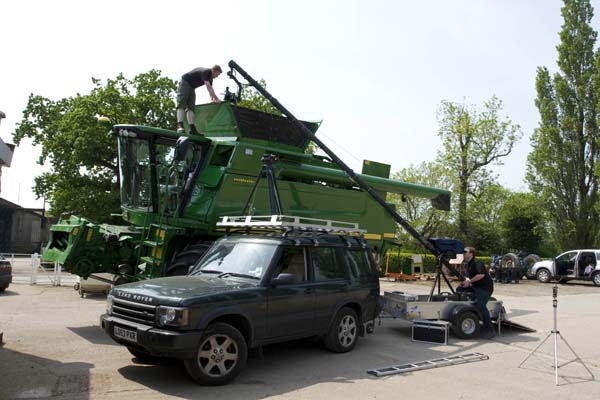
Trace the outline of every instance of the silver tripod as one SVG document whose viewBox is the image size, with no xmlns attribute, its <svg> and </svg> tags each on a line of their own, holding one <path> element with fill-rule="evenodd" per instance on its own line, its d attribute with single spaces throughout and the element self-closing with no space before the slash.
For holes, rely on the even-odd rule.
<svg viewBox="0 0 600 400">
<path fill-rule="evenodd" d="M 559 384 L 559 380 L 558 369 L 574 362 L 579 362 L 588 372 L 591 376 L 592 380 L 594 380 L 594 375 L 558 330 L 557 325 L 557 302 L 558 287 L 556 284 L 553 288 L 553 302 L 554 328 L 546 337 L 521 363 L 518 367 L 520 368 L 531 356 L 535 354 L 538 349 L 552 336 L 554 341 L 554 363 L 553 368 L 555 372 L 555 383 L 557 387 Z M 562 364 L 558 365 L 558 338 L 560 338 L 576 358 Z"/>
</svg>

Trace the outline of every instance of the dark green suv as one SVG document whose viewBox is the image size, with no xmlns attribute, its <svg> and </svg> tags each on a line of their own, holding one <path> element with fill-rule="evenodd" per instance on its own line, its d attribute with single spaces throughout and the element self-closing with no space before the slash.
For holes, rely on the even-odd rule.
<svg viewBox="0 0 600 400">
<path fill-rule="evenodd" d="M 372 332 L 374 319 L 379 313 L 379 281 L 374 261 L 364 239 L 360 236 L 290 232 L 281 234 L 227 236 L 218 240 L 197 264 L 191 267 L 187 276 L 169 277 L 131 283 L 115 287 L 107 299 L 107 313 L 101 316 L 102 328 L 117 342 L 124 345 L 138 358 L 161 357 L 175 357 L 183 359 L 188 372 L 198 383 L 215 385 L 228 383 L 245 367 L 248 350 L 266 344 L 313 336 L 323 336 L 325 346 L 333 352 L 341 353 L 353 350 L 359 336 Z"/>
</svg>

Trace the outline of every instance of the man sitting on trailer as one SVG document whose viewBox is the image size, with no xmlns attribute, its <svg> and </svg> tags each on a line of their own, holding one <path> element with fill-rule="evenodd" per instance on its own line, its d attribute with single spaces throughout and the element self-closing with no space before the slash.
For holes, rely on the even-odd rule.
<svg viewBox="0 0 600 400">
<path fill-rule="evenodd" d="M 464 254 L 464 259 L 467 263 L 466 266 L 467 278 L 459 285 L 463 288 L 467 288 L 472 287 L 474 292 L 476 305 L 480 312 L 483 318 L 484 330 L 481 336 L 489 340 L 494 337 L 495 333 L 487 306 L 487 304 L 493 292 L 493 282 L 484 265 L 481 261 L 475 258 L 475 249 L 472 247 L 465 247 Z"/>
</svg>

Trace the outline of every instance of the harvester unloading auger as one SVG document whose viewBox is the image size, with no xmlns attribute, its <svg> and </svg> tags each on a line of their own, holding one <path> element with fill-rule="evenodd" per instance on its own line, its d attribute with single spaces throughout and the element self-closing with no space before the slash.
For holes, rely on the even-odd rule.
<svg viewBox="0 0 600 400">
<path fill-rule="evenodd" d="M 43 254 L 43 260 L 62 263 L 64 270 L 86 278 L 93 274 L 107 272 L 117 276 L 117 283 L 187 273 L 188 267 L 196 262 L 212 242 L 225 233 L 215 225 L 223 215 L 237 215 L 249 205 L 244 202 L 253 190 L 255 200 L 249 213 L 255 215 L 269 215 L 269 187 L 264 181 L 252 188 L 256 177 L 263 166 L 263 155 L 272 153 L 277 159 L 273 166 L 281 203 L 286 214 L 303 217 L 356 223 L 366 231 L 365 238 L 376 255 L 382 256 L 388 246 L 397 246 L 396 236 L 397 222 L 437 256 L 441 253 L 428 241 L 419 234 L 383 200 L 387 192 L 430 199 L 435 208 L 449 210 L 450 193 L 446 190 L 389 179 L 390 165 L 365 160 L 361 175 L 353 172 L 315 136 L 320 124 L 298 120 L 232 60 L 229 75 L 241 89 L 235 94 L 227 91 L 224 102 L 198 105 L 195 111 L 196 125 L 203 135 L 181 134 L 171 130 L 137 125 L 115 125 L 111 130 L 118 144 L 121 202 L 121 216 L 127 225 L 97 224 L 83 217 L 73 216 L 62 219 L 52 227 L 49 242 Z M 282 116 L 245 108 L 238 105 L 242 86 L 236 76 L 237 72 L 282 112 Z M 311 140 L 326 152 L 330 158 L 305 152 Z"/>
<path fill-rule="evenodd" d="M 438 262 L 442 264 L 462 281 L 465 277 L 449 263 L 448 255 L 435 246 L 435 241 L 429 241 L 415 229 L 389 204 L 358 175 L 348 166 L 327 146 L 319 139 L 302 123 L 263 87 L 232 59 L 228 64 L 232 71 L 238 72 L 251 85 L 266 98 L 284 115 L 309 139 L 313 142 L 331 158 L 358 186 L 369 194 L 375 201 L 381 205 L 388 214 L 414 238 L 438 259 Z M 449 210 L 450 200 L 449 195 L 446 197 L 441 197 L 435 198 L 439 203 L 437 208 Z M 439 280 L 440 276 L 444 278 L 450 290 L 454 293 L 454 289 L 445 275 L 439 269 L 436 281 L 439 290 Z M 227 75 L 234 76 L 235 74 L 231 72 Z"/>
</svg>

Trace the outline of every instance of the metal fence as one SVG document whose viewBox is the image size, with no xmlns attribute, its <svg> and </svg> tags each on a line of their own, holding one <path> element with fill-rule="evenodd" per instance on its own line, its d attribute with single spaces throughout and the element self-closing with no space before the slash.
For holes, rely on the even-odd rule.
<svg viewBox="0 0 600 400">
<path fill-rule="evenodd" d="M 72 285 L 78 281 L 77 276 L 63 272 L 61 264 L 55 263 L 42 262 L 39 254 L 7 253 L 0 253 L 6 259 L 11 262 L 13 278 L 13 283 L 28 283 L 33 285 L 37 284 L 57 286 L 66 285 Z"/>
</svg>

